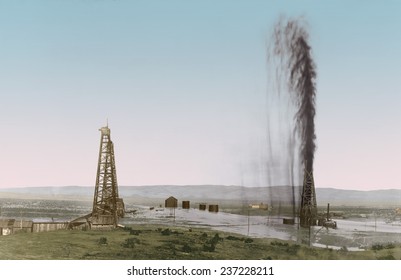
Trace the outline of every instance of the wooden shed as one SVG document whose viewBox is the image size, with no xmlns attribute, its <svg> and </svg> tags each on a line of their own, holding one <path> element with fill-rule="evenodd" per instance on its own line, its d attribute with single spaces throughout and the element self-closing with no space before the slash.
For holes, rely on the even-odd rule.
<svg viewBox="0 0 401 280">
<path fill-rule="evenodd" d="M 9 235 L 13 233 L 13 230 L 15 219 L 3 219 L 1 220 L 0 221 L 0 235 Z"/>
<path fill-rule="evenodd" d="M 296 224 L 295 223 L 295 219 L 293 218 L 283 218 L 283 224 L 292 225 Z"/>
<path fill-rule="evenodd" d="M 217 205 L 209 205 L 209 212 L 218 212 L 219 210 L 219 206 Z"/>
<path fill-rule="evenodd" d="M 33 221 L 15 220 L 14 222 L 13 229 L 13 233 L 20 232 L 26 232 L 30 233 L 33 232 Z"/>
<path fill-rule="evenodd" d="M 207 207 L 206 203 L 200 203 L 199 206 L 199 210 L 204 211 L 206 210 L 206 205 Z"/>
<path fill-rule="evenodd" d="M 182 201 L 182 208 L 185 209 L 189 209 L 190 207 L 190 201 Z"/>
<path fill-rule="evenodd" d="M 8 235 L 13 234 L 19 232 L 28 232 L 26 233 L 51 231 L 63 229 L 67 229 L 70 223 L 66 222 L 36 222 L 24 220 L 14 219 L 4 219 L 0 221 L 0 235 Z"/>
<path fill-rule="evenodd" d="M 171 196 L 165 200 L 165 207 L 168 208 L 177 208 L 178 202 L 178 201 L 175 197 Z"/>
<path fill-rule="evenodd" d="M 36 221 L 33 225 L 33 229 L 32 232 L 45 232 L 59 230 L 64 229 L 68 229 L 69 227 L 69 223 L 67 222 L 40 222 L 36 223 Z"/>
<path fill-rule="evenodd" d="M 263 204 L 263 202 L 259 204 L 250 204 L 249 207 L 253 209 L 257 209 L 268 210 L 268 206 L 267 204 Z"/>
</svg>

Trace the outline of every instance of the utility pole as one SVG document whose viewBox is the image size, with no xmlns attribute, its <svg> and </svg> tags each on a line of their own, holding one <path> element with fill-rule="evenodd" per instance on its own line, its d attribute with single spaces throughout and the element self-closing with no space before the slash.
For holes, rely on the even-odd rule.
<svg viewBox="0 0 401 280">
<path fill-rule="evenodd" d="M 249 236 L 250 228 L 250 210 L 248 205 L 248 231 L 247 235 Z"/>
<path fill-rule="evenodd" d="M 376 211 L 374 212 L 375 224 L 375 233 L 377 229 L 377 220 Z"/>
</svg>

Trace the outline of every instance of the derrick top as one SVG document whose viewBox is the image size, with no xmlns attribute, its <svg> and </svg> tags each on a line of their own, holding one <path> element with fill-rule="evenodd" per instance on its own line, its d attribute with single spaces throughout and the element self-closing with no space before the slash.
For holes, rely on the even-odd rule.
<svg viewBox="0 0 401 280">
<path fill-rule="evenodd" d="M 101 131 L 102 135 L 110 135 L 110 128 L 109 130 L 108 126 L 104 127 L 103 127 L 98 130 Z"/>
</svg>

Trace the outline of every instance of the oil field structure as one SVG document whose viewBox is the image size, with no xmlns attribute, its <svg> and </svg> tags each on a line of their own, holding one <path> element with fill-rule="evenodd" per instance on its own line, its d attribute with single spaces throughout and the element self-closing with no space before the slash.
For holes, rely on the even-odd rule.
<svg viewBox="0 0 401 280">
<path fill-rule="evenodd" d="M 19 219 L 0 219 L 0 235 L 8 235 L 20 232 L 42 232 L 69 229 L 111 229 L 124 226 L 119 225 L 119 219 L 125 217 L 125 208 L 123 199 L 119 197 L 113 143 L 111 140 L 109 127 L 107 126 L 100 128 L 101 134 L 97 172 L 95 189 L 94 194 L 92 212 L 88 214 L 75 219 L 71 221 L 53 221 L 49 222 L 37 221 L 31 221 Z"/>
<path fill-rule="evenodd" d="M 297 169 L 296 175 L 303 167 L 303 182 L 300 197 L 299 211 L 296 215 L 295 207 L 296 203 L 294 191 L 294 173 L 290 174 L 289 180 L 292 184 L 293 196 L 293 219 L 285 219 L 285 224 L 294 224 L 297 215 L 299 219 L 299 225 L 303 228 L 319 225 L 330 225 L 329 214 L 325 217 L 318 215 L 315 186 L 313 173 L 314 159 L 316 147 L 315 117 L 316 113 L 316 79 L 317 73 L 315 64 L 312 55 L 312 49 L 309 43 L 309 34 L 305 22 L 301 19 L 290 19 L 280 18 L 275 26 L 272 36 L 272 42 L 268 49 L 268 63 L 272 69 L 272 92 L 278 92 L 271 97 L 277 101 L 283 97 L 286 102 L 280 101 L 284 109 L 282 113 L 292 112 L 292 120 L 286 120 L 291 131 L 287 136 L 291 149 L 287 149 L 288 157 L 292 159 L 290 170 Z M 297 150 L 298 156 L 291 150 Z M 280 115 L 278 120 L 282 120 Z"/>
<path fill-rule="evenodd" d="M 300 214 L 300 225 L 303 227 L 315 226 L 317 223 L 317 208 L 316 193 L 314 183 L 313 173 L 305 169 L 304 174 L 304 179 L 302 191 L 300 211 L 299 216 Z"/>
<path fill-rule="evenodd" d="M 111 131 L 107 124 L 106 126 L 99 129 L 101 135 L 96 180 L 94 195 L 92 212 L 84 216 L 77 218 L 69 223 L 69 228 L 84 227 L 88 227 L 91 229 L 103 229 L 119 227 L 119 219 L 124 217 L 125 213 L 125 208 L 123 199 L 119 197 L 114 152 L 114 146 L 111 140 Z"/>
</svg>

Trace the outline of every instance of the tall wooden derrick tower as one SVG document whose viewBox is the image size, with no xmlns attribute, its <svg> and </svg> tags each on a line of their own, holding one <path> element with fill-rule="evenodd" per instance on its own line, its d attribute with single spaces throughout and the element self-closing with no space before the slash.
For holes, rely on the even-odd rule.
<svg viewBox="0 0 401 280">
<path fill-rule="evenodd" d="M 300 225 L 303 227 L 308 227 L 316 225 L 317 217 L 317 208 L 316 195 L 314 183 L 313 172 L 309 172 L 305 167 L 304 179 L 301 199 L 300 218 Z"/>
<path fill-rule="evenodd" d="M 91 216 L 91 227 L 97 228 L 108 227 L 117 227 L 119 218 L 124 217 L 124 204 L 122 198 L 119 198 L 115 163 L 113 142 L 111 141 L 110 134 L 110 130 L 108 126 L 100 128 L 101 134 L 100 145 L 95 190 L 93 204 L 93 208 Z"/>
</svg>

